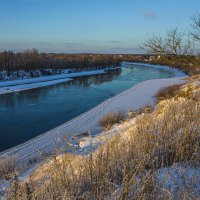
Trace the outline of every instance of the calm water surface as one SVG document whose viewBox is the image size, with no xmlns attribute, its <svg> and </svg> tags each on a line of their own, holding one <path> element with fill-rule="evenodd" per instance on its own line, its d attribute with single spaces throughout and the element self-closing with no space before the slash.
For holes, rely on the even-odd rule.
<svg viewBox="0 0 200 200">
<path fill-rule="evenodd" d="M 172 72 L 141 66 L 125 64 L 127 65 L 120 69 L 109 71 L 105 74 L 95 75 L 87 77 L 77 77 L 72 81 L 52 86 L 41 88 L 10 94 L 0 95 L 0 151 L 4 150 L 24 142 L 69 120 L 75 117 L 97 105 L 103 101 L 123 91 L 144 80 L 160 78 L 172 77 L 174 76 Z"/>
</svg>

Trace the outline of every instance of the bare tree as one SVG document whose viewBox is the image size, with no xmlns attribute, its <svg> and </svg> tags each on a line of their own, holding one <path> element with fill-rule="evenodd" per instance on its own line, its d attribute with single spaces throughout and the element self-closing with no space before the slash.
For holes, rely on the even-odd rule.
<svg viewBox="0 0 200 200">
<path fill-rule="evenodd" d="M 166 40 L 167 52 L 168 54 L 179 55 L 191 55 L 193 52 L 193 47 L 191 37 L 190 39 L 189 34 L 187 34 L 178 30 L 178 27 L 174 27 L 176 28 L 172 28 L 168 31 Z"/>
<path fill-rule="evenodd" d="M 172 28 L 168 31 L 166 40 L 167 52 L 168 54 L 179 55 L 182 53 L 182 43 L 184 35 L 184 33 L 180 32 L 179 33 L 178 27 L 174 27 L 176 28 Z"/>
<path fill-rule="evenodd" d="M 152 53 L 162 54 L 169 55 L 177 55 L 175 56 L 184 55 L 190 55 L 192 52 L 192 42 L 188 35 L 178 30 L 178 27 L 177 27 L 169 29 L 165 38 L 164 38 L 160 36 L 153 35 L 152 38 L 147 39 L 143 45 L 143 49 L 146 48 L 150 49 Z"/>
</svg>

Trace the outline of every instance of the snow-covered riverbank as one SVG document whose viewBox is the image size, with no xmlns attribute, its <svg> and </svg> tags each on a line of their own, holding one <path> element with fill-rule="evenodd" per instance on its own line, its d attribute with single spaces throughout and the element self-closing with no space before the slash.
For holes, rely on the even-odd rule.
<svg viewBox="0 0 200 200">
<path fill-rule="evenodd" d="M 100 74 L 106 73 L 105 70 L 95 70 L 91 71 L 86 71 L 73 73 L 56 75 L 51 76 L 37 77 L 39 78 L 23 79 L 19 80 L 5 81 L 0 82 L 0 95 L 2 94 L 16 92 L 32 89 L 36 88 L 43 87 L 56 84 L 61 83 L 72 80 L 71 78 L 82 76 L 86 76 Z"/>
<path fill-rule="evenodd" d="M 163 65 L 162 66 L 160 65 L 156 65 L 144 63 L 128 62 L 122 62 L 122 67 L 123 65 L 124 64 L 135 65 L 143 67 L 146 66 L 144 67 L 149 67 L 162 70 L 168 71 L 172 73 L 172 75 L 173 73 L 175 77 L 185 77 L 186 75 L 185 73 L 178 69 Z"/>
</svg>

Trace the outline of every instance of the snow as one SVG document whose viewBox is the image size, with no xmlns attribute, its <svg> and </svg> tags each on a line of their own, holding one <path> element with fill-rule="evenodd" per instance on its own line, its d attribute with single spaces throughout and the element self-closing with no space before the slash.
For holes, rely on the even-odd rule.
<svg viewBox="0 0 200 200">
<path fill-rule="evenodd" d="M 135 124 L 136 120 L 136 118 L 134 118 L 127 123 L 119 124 L 114 125 L 110 130 L 106 131 L 104 131 L 94 137 L 85 137 L 79 140 L 79 147 L 82 148 L 81 152 L 88 153 L 86 152 L 91 152 L 91 148 L 92 150 L 96 148 L 102 144 L 106 143 L 111 138 L 116 135 L 126 131 L 128 129 Z"/>
<path fill-rule="evenodd" d="M 51 76 L 37 77 L 39 78 L 23 79 L 19 80 L 5 81 L 0 82 L 0 95 L 2 94 L 14 92 L 18 92 L 20 91 L 32 89 L 36 88 L 43 87 L 56 84 L 61 83 L 72 80 L 71 78 L 75 77 L 93 75 L 106 73 L 105 72 L 104 70 L 94 70 L 92 71 L 86 71 L 74 73 L 64 74 L 55 75 Z"/>
<path fill-rule="evenodd" d="M 53 80 L 69 78 L 81 76 L 88 75 L 98 74 L 101 73 L 105 73 L 104 70 L 95 70 L 91 71 L 87 71 L 74 73 L 64 74 L 54 75 L 50 76 L 46 76 L 35 78 L 25 79 L 17 80 L 5 81 L 1 81 L 0 83 L 0 87 L 11 86 L 26 84 L 40 82 L 49 81 Z"/>
<path fill-rule="evenodd" d="M 43 87 L 52 85 L 61 83 L 66 82 L 71 80 L 73 79 L 68 78 L 64 78 L 66 79 L 55 80 L 43 82 L 31 83 L 29 84 L 19 85 L 8 87 L 4 87 L 0 88 L 0 94 L 10 93 L 14 92 L 18 92 L 31 89 Z"/>
<path fill-rule="evenodd" d="M 158 169 L 156 172 L 156 182 L 155 187 L 157 191 L 157 195 L 158 199 L 167 199 L 166 196 L 162 198 L 161 194 L 162 195 L 166 194 L 168 195 L 168 199 L 199 199 L 200 195 L 200 168 L 198 167 L 193 167 L 187 163 L 177 163 L 172 166 L 167 167 Z M 135 192 L 138 188 L 138 186 L 141 190 L 141 186 L 146 183 L 144 183 L 139 176 L 136 176 L 134 180 L 136 181 L 134 182 L 137 186 L 133 187 L 135 186 L 130 185 L 129 196 L 128 200 L 129 199 L 135 199 L 134 197 Z M 123 184 L 121 185 L 116 185 L 116 190 L 111 194 L 113 195 L 109 195 L 106 199 L 112 199 L 110 200 L 120 199 L 121 195 L 123 191 L 124 186 Z M 184 195 L 180 195 L 181 192 L 185 194 L 185 197 Z"/>
<path fill-rule="evenodd" d="M 173 195 L 177 195 L 177 192 L 182 190 L 187 189 L 194 195 L 199 197 L 200 195 L 200 171 L 199 167 L 195 168 L 196 167 L 192 167 L 186 164 L 177 164 L 172 166 L 159 169 L 156 174 L 157 179 L 158 183 L 162 185 L 165 189 L 173 193 Z"/>
</svg>

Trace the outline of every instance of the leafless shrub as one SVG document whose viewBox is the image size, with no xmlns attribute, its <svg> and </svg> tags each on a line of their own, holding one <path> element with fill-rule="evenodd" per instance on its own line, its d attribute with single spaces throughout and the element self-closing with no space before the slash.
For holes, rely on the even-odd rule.
<svg viewBox="0 0 200 200">
<path fill-rule="evenodd" d="M 119 122 L 123 120 L 123 116 L 121 112 L 116 112 L 118 113 L 109 113 L 103 117 L 103 118 L 99 120 L 99 125 L 103 127 L 105 130 L 109 130 L 114 124 L 121 123 Z"/>
<path fill-rule="evenodd" d="M 159 101 L 171 98 L 177 95 L 180 89 L 180 87 L 183 85 L 177 84 L 174 85 L 166 87 L 160 89 L 155 96 L 155 98 Z"/>
<path fill-rule="evenodd" d="M 195 15 L 192 17 L 192 27 L 193 29 L 192 34 L 193 38 L 197 41 L 200 41 L 200 13 Z"/>
</svg>

